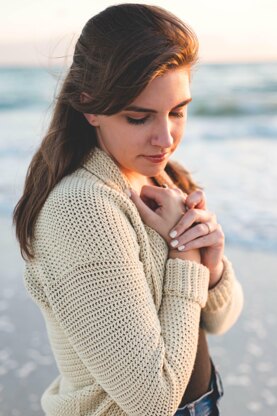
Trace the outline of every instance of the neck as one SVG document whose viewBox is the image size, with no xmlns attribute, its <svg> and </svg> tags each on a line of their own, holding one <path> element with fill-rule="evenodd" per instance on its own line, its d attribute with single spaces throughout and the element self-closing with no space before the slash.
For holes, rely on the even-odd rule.
<svg viewBox="0 0 277 416">
<path fill-rule="evenodd" d="M 155 185 L 154 181 L 149 177 L 143 176 L 135 176 L 133 177 L 128 177 L 129 182 L 132 188 L 140 195 L 142 187 L 146 185 Z"/>
</svg>

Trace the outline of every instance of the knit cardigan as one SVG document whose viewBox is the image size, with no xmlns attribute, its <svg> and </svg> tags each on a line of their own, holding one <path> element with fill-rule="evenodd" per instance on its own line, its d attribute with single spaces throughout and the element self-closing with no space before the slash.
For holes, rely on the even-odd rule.
<svg viewBox="0 0 277 416">
<path fill-rule="evenodd" d="M 177 259 L 168 259 L 168 247 L 166 242 L 155 230 L 144 224 L 135 205 L 124 191 L 129 187 L 129 182 L 112 159 L 101 149 L 95 148 L 81 167 L 61 180 L 50 193 L 37 219 L 33 243 L 34 259 L 26 262 L 24 279 L 27 290 L 42 312 L 45 320 L 50 342 L 60 374 L 45 391 L 40 402 L 47 416 L 172 416 L 176 412 L 192 373 L 197 348 L 199 324 L 209 333 L 223 333 L 233 325 L 241 311 L 243 300 L 241 287 L 234 275 L 230 262 L 225 257 L 223 277 L 214 289 L 208 290 L 209 272 L 205 266 L 192 261 Z"/>
</svg>

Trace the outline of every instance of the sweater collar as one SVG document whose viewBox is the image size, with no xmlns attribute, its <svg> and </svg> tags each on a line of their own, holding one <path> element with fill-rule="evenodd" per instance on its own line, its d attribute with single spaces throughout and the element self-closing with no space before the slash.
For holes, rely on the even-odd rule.
<svg viewBox="0 0 277 416">
<path fill-rule="evenodd" d="M 123 191 L 131 187 L 131 185 L 127 177 L 122 173 L 117 164 L 107 153 L 98 147 L 92 149 L 82 167 L 96 176 L 112 188 Z M 165 171 L 161 173 L 154 178 L 158 185 L 165 183 L 170 187 L 174 185 L 171 179 Z"/>
<path fill-rule="evenodd" d="M 82 166 L 88 171 L 96 176 L 112 188 L 119 190 L 124 190 L 131 186 L 127 178 L 120 170 L 118 166 L 114 160 L 104 151 L 98 147 L 94 147 L 89 154 L 85 162 Z"/>
</svg>

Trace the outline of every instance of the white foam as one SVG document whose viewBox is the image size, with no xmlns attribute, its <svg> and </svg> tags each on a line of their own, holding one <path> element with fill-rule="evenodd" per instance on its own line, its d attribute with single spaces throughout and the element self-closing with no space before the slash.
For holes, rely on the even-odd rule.
<svg viewBox="0 0 277 416">
<path fill-rule="evenodd" d="M 251 366 L 249 364 L 245 363 L 240 363 L 242 364 L 238 365 L 237 370 L 241 373 L 250 373 L 251 371 Z"/>
<path fill-rule="evenodd" d="M 246 320 L 244 323 L 244 328 L 247 332 L 251 332 L 255 333 L 257 337 L 261 339 L 265 339 L 267 335 L 267 332 L 264 326 L 264 322 L 258 319 L 252 319 L 250 320 Z"/>
<path fill-rule="evenodd" d="M 276 387 L 277 385 L 277 377 L 271 377 L 267 379 L 266 382 L 265 382 L 268 387 Z"/>
<path fill-rule="evenodd" d="M 4 350 L 0 350 L 0 361 L 4 362 L 8 361 L 7 360 L 10 356 L 11 352 L 7 349 L 2 349 Z"/>
<path fill-rule="evenodd" d="M 37 366 L 35 363 L 30 361 L 30 362 L 25 363 L 17 372 L 17 376 L 20 378 L 27 378 L 32 372 L 36 370 Z"/>
<path fill-rule="evenodd" d="M 227 374 L 229 375 L 225 376 L 224 380 L 226 384 L 226 385 L 233 386 L 237 386 L 246 387 L 251 385 L 251 381 L 249 377 L 247 375 L 243 375 Z"/>
<path fill-rule="evenodd" d="M 11 333 L 15 331 L 15 327 L 13 323 L 11 321 L 9 317 L 5 315 L 4 315 L 0 317 L 0 331 Z"/>
<path fill-rule="evenodd" d="M 273 366 L 271 362 L 259 362 L 261 363 L 257 363 L 256 367 L 259 372 L 264 373 L 270 372 L 273 371 Z"/>
<path fill-rule="evenodd" d="M 27 351 L 27 355 L 40 365 L 47 366 L 51 365 L 53 364 L 53 360 L 52 356 L 47 356 L 40 354 L 40 352 L 36 350 L 32 349 L 30 349 Z"/>
<path fill-rule="evenodd" d="M 258 411 L 262 410 L 262 403 L 253 401 L 247 404 L 247 407 L 250 411 L 255 412 L 260 412 Z"/>
<path fill-rule="evenodd" d="M 261 347 L 258 345 L 252 342 L 247 344 L 246 349 L 250 354 L 256 357 L 259 357 L 263 355 L 263 351 Z"/>
<path fill-rule="evenodd" d="M 268 406 L 273 406 L 277 404 L 276 394 L 275 396 L 271 391 L 264 389 L 261 394 L 261 395 L 265 400 L 265 401 Z"/>
</svg>

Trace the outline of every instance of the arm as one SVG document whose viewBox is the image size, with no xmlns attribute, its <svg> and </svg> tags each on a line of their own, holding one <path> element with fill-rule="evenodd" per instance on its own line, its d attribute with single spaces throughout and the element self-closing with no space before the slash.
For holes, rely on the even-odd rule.
<svg viewBox="0 0 277 416">
<path fill-rule="evenodd" d="M 228 259 L 224 255 L 223 260 L 224 267 L 221 279 L 215 287 L 208 291 L 208 300 L 201 314 L 201 326 L 210 333 L 217 334 L 222 334 L 229 330 L 237 320 L 242 310 L 243 304 L 243 292 L 240 284 L 237 280 L 234 273 L 232 265 Z"/>
<path fill-rule="evenodd" d="M 227 331 L 236 321 L 241 312 L 243 305 L 243 293 L 240 283 L 237 281 L 231 264 L 224 255 L 224 234 L 222 228 L 217 222 L 215 215 L 206 211 L 205 194 L 201 191 L 197 191 L 192 193 L 187 197 L 186 202 L 190 209 L 183 217 L 174 228 L 176 231 L 174 238 L 178 237 L 178 246 L 185 245 L 184 253 L 188 250 L 201 248 L 201 261 L 210 271 L 210 280 L 207 304 L 203 310 L 201 316 L 201 325 L 207 332 L 221 334 Z M 198 225 L 192 225 L 198 222 Z M 193 209 L 196 205 L 197 209 Z"/>
<path fill-rule="evenodd" d="M 128 415 L 152 416 L 171 416 L 177 409 L 191 374 L 196 353 L 201 309 L 206 304 L 209 273 L 207 268 L 195 262 L 173 259 L 167 261 L 164 279 L 163 300 L 158 314 L 148 287 L 143 265 L 139 258 L 139 248 L 134 230 L 126 216 L 117 205 L 108 200 L 101 193 L 97 198 L 97 206 L 88 206 L 86 213 L 78 210 L 80 206 L 84 209 L 84 204 L 75 205 L 73 214 L 64 215 L 64 221 L 68 222 L 70 231 L 74 238 L 74 245 L 70 239 L 62 242 L 67 249 L 66 258 L 58 260 L 65 262 L 65 273 L 45 283 L 48 300 L 53 313 L 77 354 L 96 380 L 110 396 Z M 62 232 L 62 236 L 56 235 L 56 241 L 66 238 L 66 233 L 59 227 L 56 232 Z M 81 261 L 79 253 L 85 251 L 87 260 Z M 83 218 L 78 225 L 73 218 Z M 64 211 L 68 208 L 68 203 L 62 203 Z"/>
</svg>

